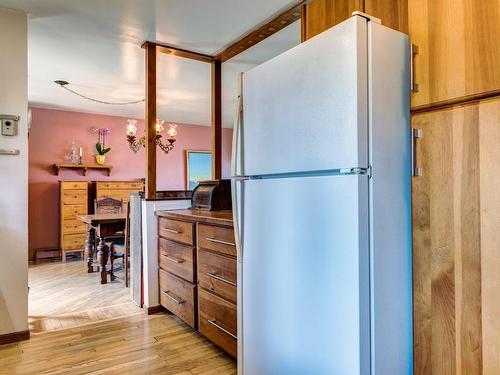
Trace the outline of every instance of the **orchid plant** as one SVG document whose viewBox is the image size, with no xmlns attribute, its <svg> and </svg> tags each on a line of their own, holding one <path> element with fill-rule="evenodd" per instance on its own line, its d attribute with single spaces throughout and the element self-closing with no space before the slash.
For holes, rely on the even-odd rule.
<svg viewBox="0 0 500 375">
<path fill-rule="evenodd" d="M 91 132 L 97 133 L 98 136 L 96 146 L 96 150 L 98 155 L 104 155 L 110 151 L 112 151 L 110 147 L 106 148 L 105 146 L 106 140 L 106 135 L 110 134 L 111 130 L 108 128 L 91 128 Z"/>
</svg>

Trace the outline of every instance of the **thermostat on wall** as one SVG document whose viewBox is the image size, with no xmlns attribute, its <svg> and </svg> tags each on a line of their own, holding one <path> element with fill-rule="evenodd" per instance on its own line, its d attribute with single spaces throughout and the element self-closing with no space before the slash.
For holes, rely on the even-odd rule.
<svg viewBox="0 0 500 375">
<path fill-rule="evenodd" d="M 19 116 L 0 114 L 1 131 L 1 135 L 6 136 L 13 136 L 17 135 L 18 131 L 18 122 L 20 118 Z"/>
</svg>

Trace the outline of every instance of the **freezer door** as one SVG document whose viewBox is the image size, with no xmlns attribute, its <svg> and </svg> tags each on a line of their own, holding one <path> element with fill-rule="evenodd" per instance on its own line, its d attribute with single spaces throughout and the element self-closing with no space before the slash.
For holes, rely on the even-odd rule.
<svg viewBox="0 0 500 375">
<path fill-rule="evenodd" d="M 368 193 L 368 176 L 324 176 L 238 182 L 244 188 L 238 190 L 243 232 L 239 268 L 239 288 L 241 295 L 238 304 L 240 324 L 238 330 L 240 343 L 238 360 L 241 374 L 249 375 L 278 374 L 343 374 L 369 374 L 369 268 L 367 207 Z"/>
<path fill-rule="evenodd" d="M 243 89 L 243 106 L 244 120 L 241 132 L 244 176 L 293 172 L 327 170 L 350 167 L 364 167 L 368 166 L 367 155 L 367 19 L 355 16 L 244 74 Z"/>
</svg>

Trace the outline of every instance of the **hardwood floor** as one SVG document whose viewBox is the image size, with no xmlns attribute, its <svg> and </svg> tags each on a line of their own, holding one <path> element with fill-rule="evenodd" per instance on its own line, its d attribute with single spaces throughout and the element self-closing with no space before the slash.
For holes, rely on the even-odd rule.
<svg viewBox="0 0 500 375">
<path fill-rule="evenodd" d="M 0 374 L 72 374 L 172 374 L 211 374 L 215 375 L 236 374 L 236 366 L 232 359 L 174 316 L 162 313 L 154 315 L 137 315 L 56 331 L 50 331 L 33 336 L 30 341 L 0 346 Z"/>
<path fill-rule="evenodd" d="M 29 324 L 31 333 L 36 334 L 42 332 L 72 327 L 110 319 L 138 314 L 142 314 L 143 310 L 132 303 L 129 296 L 130 290 L 124 287 L 122 283 L 117 281 L 103 285 L 98 282 L 98 273 L 88 274 L 85 270 L 83 262 L 79 261 L 64 263 L 48 263 L 29 266 Z"/>
<path fill-rule="evenodd" d="M 129 301 L 128 290 L 121 283 L 99 284 L 96 274 L 85 274 L 82 262 L 73 262 L 65 264 L 57 263 L 31 266 L 29 272 L 30 294 L 30 325 L 33 337 L 28 341 L 0 346 L 0 374 L 156 374 L 236 374 L 236 365 L 234 360 L 173 315 L 162 313 L 149 316 Z"/>
</svg>

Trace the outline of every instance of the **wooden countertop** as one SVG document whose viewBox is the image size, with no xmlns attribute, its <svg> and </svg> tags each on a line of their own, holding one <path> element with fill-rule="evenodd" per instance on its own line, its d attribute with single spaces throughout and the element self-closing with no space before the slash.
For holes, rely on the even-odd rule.
<svg viewBox="0 0 500 375">
<path fill-rule="evenodd" d="M 156 215 L 160 217 L 166 217 L 166 218 L 179 220 L 217 225 L 228 227 L 233 227 L 232 211 L 229 210 L 225 211 L 209 211 L 197 209 L 187 209 L 183 210 L 166 210 L 156 211 Z"/>
</svg>

